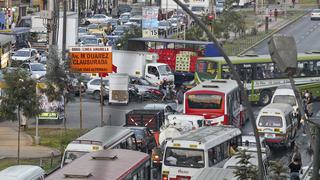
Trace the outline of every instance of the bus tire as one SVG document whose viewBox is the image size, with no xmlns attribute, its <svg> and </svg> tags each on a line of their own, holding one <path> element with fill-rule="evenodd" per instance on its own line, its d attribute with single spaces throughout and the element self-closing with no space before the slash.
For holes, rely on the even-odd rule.
<svg viewBox="0 0 320 180">
<path fill-rule="evenodd" d="M 264 106 L 270 103 L 271 101 L 272 95 L 271 91 L 265 90 L 261 92 L 259 98 L 259 105 Z"/>
</svg>

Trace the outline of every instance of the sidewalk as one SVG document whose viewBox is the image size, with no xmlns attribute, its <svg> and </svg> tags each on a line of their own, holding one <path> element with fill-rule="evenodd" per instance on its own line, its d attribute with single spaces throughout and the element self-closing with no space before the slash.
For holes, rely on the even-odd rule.
<svg viewBox="0 0 320 180">
<path fill-rule="evenodd" d="M 16 158 L 17 156 L 18 144 L 18 128 L 17 122 L 5 121 L 0 123 L 0 159 L 5 158 Z M 22 130 L 21 129 L 20 136 L 20 158 L 36 158 L 49 157 L 53 155 L 55 156 L 60 155 L 60 151 L 58 150 L 42 146 L 37 145 L 33 145 L 33 138 Z"/>
</svg>

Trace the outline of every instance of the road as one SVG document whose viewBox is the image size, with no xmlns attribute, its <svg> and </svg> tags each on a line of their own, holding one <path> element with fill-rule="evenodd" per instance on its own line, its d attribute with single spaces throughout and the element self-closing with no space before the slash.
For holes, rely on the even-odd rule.
<svg viewBox="0 0 320 180">
<path fill-rule="evenodd" d="M 320 36 L 320 21 L 311 21 L 309 15 L 310 14 L 307 14 L 295 22 L 278 32 L 280 34 L 292 35 L 295 39 L 298 52 L 299 53 L 303 53 L 307 51 L 316 50 L 320 51 L 320 41 L 318 40 Z M 266 39 L 258 45 L 252 48 L 251 50 L 260 55 L 269 54 L 267 42 L 270 40 Z"/>
</svg>

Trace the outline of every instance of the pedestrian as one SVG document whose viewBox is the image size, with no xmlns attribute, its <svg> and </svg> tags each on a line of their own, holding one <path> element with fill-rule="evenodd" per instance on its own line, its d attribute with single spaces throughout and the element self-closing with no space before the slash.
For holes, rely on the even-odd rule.
<svg viewBox="0 0 320 180">
<path fill-rule="evenodd" d="M 277 21 L 278 11 L 276 8 L 274 11 L 274 15 L 275 21 Z"/>
<path fill-rule="evenodd" d="M 292 0 L 292 6 L 294 9 L 295 5 L 295 0 Z"/>
<path fill-rule="evenodd" d="M 162 101 L 164 101 L 167 95 L 167 88 L 168 84 L 166 79 L 165 79 L 161 82 L 160 86 L 160 90 L 161 90 L 163 94 Z"/>
<path fill-rule="evenodd" d="M 290 163 L 288 167 L 290 168 L 290 180 L 300 180 L 299 174 L 301 169 L 301 164 L 299 164 L 299 160 L 296 158 L 295 157 L 291 163 Z"/>
<path fill-rule="evenodd" d="M 272 10 L 270 8 L 269 13 L 269 20 L 271 23 L 272 19 Z"/>
<path fill-rule="evenodd" d="M 101 96 L 102 100 L 101 98 L 101 103 L 104 107 L 105 103 L 106 102 L 104 102 L 107 95 L 107 91 L 105 85 L 104 81 L 103 83 L 102 81 L 102 88 L 101 86 L 102 94 L 102 98 Z"/>
</svg>

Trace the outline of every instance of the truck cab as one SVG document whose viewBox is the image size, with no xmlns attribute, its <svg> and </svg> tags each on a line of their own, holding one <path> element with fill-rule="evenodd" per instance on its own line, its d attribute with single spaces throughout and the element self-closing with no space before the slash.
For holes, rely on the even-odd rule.
<svg viewBox="0 0 320 180">
<path fill-rule="evenodd" d="M 161 63 L 148 63 L 150 64 L 146 64 L 145 71 L 145 79 L 152 83 L 153 84 L 161 84 L 161 81 L 165 80 L 169 82 L 174 82 L 174 75 L 171 69 L 167 64 Z"/>
</svg>

